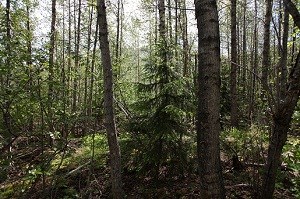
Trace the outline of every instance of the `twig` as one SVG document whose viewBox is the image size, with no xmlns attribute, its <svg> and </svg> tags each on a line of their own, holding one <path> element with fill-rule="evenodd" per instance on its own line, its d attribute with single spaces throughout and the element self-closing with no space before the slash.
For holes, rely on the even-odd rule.
<svg viewBox="0 0 300 199">
<path fill-rule="evenodd" d="M 91 162 L 92 161 L 88 161 L 88 162 L 82 165 L 81 165 L 75 169 L 73 169 L 73 170 L 69 172 L 65 175 L 66 177 L 69 176 L 78 171 L 84 167 L 90 164 Z"/>
</svg>

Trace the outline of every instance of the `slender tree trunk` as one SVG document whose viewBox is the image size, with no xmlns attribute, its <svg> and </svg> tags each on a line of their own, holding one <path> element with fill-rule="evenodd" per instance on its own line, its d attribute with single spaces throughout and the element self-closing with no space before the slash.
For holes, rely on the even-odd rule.
<svg viewBox="0 0 300 199">
<path fill-rule="evenodd" d="M 71 29 L 71 0 L 68 0 L 68 53 L 67 51 L 68 57 L 68 61 L 67 66 L 68 64 L 67 75 L 67 92 L 66 92 L 68 107 L 71 104 L 69 98 L 71 98 L 70 95 L 71 79 L 71 48 L 72 48 L 71 41 L 72 38 L 70 37 L 72 36 L 71 33 L 72 32 Z"/>
<path fill-rule="evenodd" d="M 247 30 L 246 25 L 247 21 L 246 18 L 247 4 L 247 0 L 244 0 L 243 5 L 243 47 L 242 63 L 243 67 L 242 72 L 242 84 L 243 92 L 242 92 L 245 97 L 246 91 L 246 75 L 248 66 L 247 61 Z"/>
<path fill-rule="evenodd" d="M 250 81 L 250 93 L 249 98 L 250 96 L 249 111 L 249 120 L 251 121 L 251 125 L 252 123 L 254 118 L 255 108 L 254 110 L 255 105 L 256 95 L 256 79 L 258 64 L 258 32 L 257 34 L 258 26 L 258 11 L 257 0 L 254 0 L 255 12 L 254 24 L 253 39 L 253 47 L 251 59 L 251 66 Z"/>
<path fill-rule="evenodd" d="M 168 28 L 169 34 L 169 38 L 171 42 L 173 38 L 172 25 L 172 15 L 171 4 L 171 0 L 168 0 L 168 22 L 169 30 Z"/>
<path fill-rule="evenodd" d="M 220 38 L 218 16 L 217 5 L 216 0 L 196 0 L 195 3 L 196 15 L 198 31 L 198 50 L 199 54 L 198 71 L 198 83 L 199 87 L 198 94 L 197 129 L 197 149 L 199 165 L 201 196 L 199 197 L 206 199 L 215 198 L 213 199 L 225 198 L 221 164 L 220 161 L 220 149 L 219 145 L 220 123 Z"/>
<path fill-rule="evenodd" d="M 182 25 L 181 23 L 182 31 L 183 49 L 183 75 L 184 77 L 188 77 L 190 72 L 188 67 L 189 59 L 189 49 L 188 36 L 187 21 L 186 6 L 186 2 L 187 1 L 183 0 L 183 4 L 182 19 Z"/>
<path fill-rule="evenodd" d="M 273 121 L 274 127 L 273 127 L 268 150 L 268 155 L 266 167 L 264 172 L 262 188 L 262 198 L 269 199 L 273 198 L 273 195 L 275 187 L 276 176 L 278 168 L 281 163 L 280 157 L 281 159 L 282 150 L 287 138 L 287 134 L 290 126 L 291 119 L 299 98 L 300 90 L 300 51 L 297 57 L 296 62 L 290 74 L 289 79 L 288 87 L 285 93 L 284 101 L 278 105 L 273 117 Z"/>
<path fill-rule="evenodd" d="M 159 30 L 159 39 L 160 47 L 159 52 L 160 60 L 161 67 L 164 71 L 166 77 L 165 78 L 165 82 L 163 83 L 168 83 L 169 81 L 169 76 L 167 66 L 167 33 L 165 11 L 165 1 L 163 0 L 158 0 L 159 27 L 158 32 Z M 157 140 L 155 144 L 157 145 L 158 157 L 159 160 L 161 160 L 162 154 L 163 141 L 161 135 Z M 155 178 L 157 179 L 159 175 L 159 170 L 160 164 L 156 165 L 155 172 Z M 168 103 L 168 99 L 164 100 Z"/>
<path fill-rule="evenodd" d="M 95 67 L 96 55 L 96 51 L 98 39 L 99 21 L 99 17 L 97 14 L 96 29 L 94 38 L 93 51 L 92 55 L 91 72 L 90 84 L 89 101 L 89 106 L 88 110 L 89 114 L 87 115 L 92 115 L 93 98 L 94 88 L 94 73 Z"/>
<path fill-rule="evenodd" d="M 236 25 L 237 27 L 236 12 L 236 0 L 231 0 L 231 64 L 230 83 L 231 103 L 231 126 L 236 127 L 238 126 L 238 122 L 237 95 L 237 30 Z"/>
<path fill-rule="evenodd" d="M 33 99 L 34 96 L 32 91 L 29 89 L 31 89 L 33 84 L 32 73 L 32 37 L 31 28 L 30 11 L 30 7 L 29 2 L 27 2 L 26 7 L 26 14 L 27 20 L 26 24 L 27 30 L 27 67 L 27 73 L 29 80 L 28 86 L 31 99 Z M 29 126 L 29 131 L 32 132 L 34 127 L 33 115 L 31 114 L 30 113 Z"/>
<path fill-rule="evenodd" d="M 52 0 L 52 17 L 51 22 L 50 39 L 49 58 L 49 67 L 48 86 L 48 109 L 49 121 L 49 125 L 50 131 L 54 131 L 53 120 L 53 113 L 52 108 L 53 94 L 54 96 L 53 90 L 53 86 L 54 68 L 54 59 L 55 43 L 56 25 L 56 0 Z"/>
<path fill-rule="evenodd" d="M 11 19 L 11 14 L 10 16 L 11 8 L 11 2 L 10 0 L 6 0 L 6 40 L 7 60 L 6 58 L 7 73 L 5 83 L 8 88 L 10 84 L 11 68 L 11 53 L 12 55 L 11 48 L 11 24 L 12 26 Z"/>
<path fill-rule="evenodd" d="M 120 18 L 120 31 L 119 46 L 119 59 L 123 58 L 122 57 L 122 50 L 123 50 L 122 46 L 123 42 L 122 44 L 123 40 L 123 30 L 124 14 L 124 5 L 123 0 L 121 0 L 121 6 L 120 10 L 121 8 L 120 13 L 121 11 Z M 122 72 L 120 67 L 120 73 Z"/>
<path fill-rule="evenodd" d="M 89 7 L 89 13 L 90 15 L 89 20 L 88 33 L 87 50 L 87 58 L 85 70 L 85 74 L 84 85 L 85 83 L 84 90 L 84 107 L 86 107 L 84 113 L 88 116 L 92 116 L 90 115 L 89 115 L 87 99 L 88 101 L 88 77 L 92 75 L 94 75 L 90 73 L 90 57 L 91 39 L 91 34 L 93 18 L 93 14 L 94 8 L 93 10 L 93 5 Z M 94 2 L 95 1 L 92 1 L 92 5 Z"/>
<path fill-rule="evenodd" d="M 282 99 L 282 97 L 284 97 L 287 81 L 287 61 L 288 43 L 289 25 L 289 14 L 286 8 L 286 6 L 284 6 L 284 16 L 283 29 L 282 48 L 280 63 L 280 97 L 278 98 Z"/>
<path fill-rule="evenodd" d="M 62 52 L 62 63 L 63 61 L 62 68 L 62 83 L 63 87 L 62 91 L 63 105 L 63 123 L 62 132 L 62 136 L 66 141 L 67 137 L 67 128 L 66 113 L 67 103 L 66 90 L 68 89 L 66 86 L 66 72 L 65 55 L 65 1 L 62 2 L 63 8 L 62 6 L 63 12 L 63 35 Z"/>
<path fill-rule="evenodd" d="M 288 83 L 285 91 L 285 95 L 280 102 L 276 107 L 275 112 L 273 116 L 273 127 L 269 144 L 267 161 L 264 173 L 262 186 L 261 193 L 261 198 L 272 199 L 275 187 L 276 176 L 278 168 L 281 163 L 281 156 L 283 147 L 286 141 L 289 128 L 293 113 L 299 99 L 300 91 L 300 52 L 299 50 L 296 62 L 291 71 L 288 79 Z M 294 4 L 289 0 L 284 0 L 284 3 L 287 10 L 292 16 L 299 29 L 300 27 L 300 16 L 299 12 Z"/>
<path fill-rule="evenodd" d="M 162 61 L 161 61 L 162 63 L 161 64 L 165 67 L 167 67 L 167 31 L 165 19 L 166 19 L 165 14 L 165 4 L 164 0 L 159 0 L 158 4 L 159 16 L 159 39 L 161 43 L 160 56 L 162 57 L 160 57 Z"/>
<path fill-rule="evenodd" d="M 113 80 L 112 67 L 110 53 L 108 38 L 108 34 L 106 14 L 106 8 L 104 0 L 98 0 L 98 5 L 99 27 L 99 36 L 101 55 L 103 68 L 104 82 L 104 120 L 105 118 L 104 124 L 106 129 L 108 140 L 110 155 L 110 163 L 112 187 L 112 194 L 115 199 L 123 198 L 122 182 L 121 177 L 121 157 L 119 145 L 117 137 L 115 119 L 114 115 L 113 100 Z"/>
<path fill-rule="evenodd" d="M 118 68 L 118 77 L 120 77 L 121 73 L 121 68 L 119 62 L 120 61 L 119 58 L 119 51 L 120 35 L 120 1 L 122 0 L 118 0 L 117 5 L 117 31 L 116 36 L 115 53 L 115 63 L 117 64 Z"/>
<path fill-rule="evenodd" d="M 266 0 L 266 11 L 264 25 L 264 39 L 263 44 L 262 63 L 262 87 L 264 91 L 263 92 L 267 91 L 268 89 L 268 68 L 271 67 L 270 54 L 270 25 L 272 17 L 272 0 Z M 265 97 L 264 95 L 263 93 L 263 97 Z"/>
<path fill-rule="evenodd" d="M 77 35 L 75 34 L 77 37 L 75 43 L 75 67 L 75 75 L 73 85 L 73 101 L 72 112 L 76 112 L 77 108 L 77 102 L 79 99 L 78 94 L 77 96 L 79 81 L 79 76 L 78 72 L 80 64 L 80 59 L 79 55 L 80 49 L 80 40 L 81 28 L 80 30 L 81 24 L 81 0 L 79 0 L 78 16 L 77 25 Z"/>
<path fill-rule="evenodd" d="M 175 65 L 177 65 L 178 59 L 178 52 L 177 48 L 178 42 L 178 17 L 179 19 L 178 10 L 178 0 L 175 0 L 175 25 L 174 30 L 175 34 L 174 38 L 175 52 Z M 176 68 L 177 70 L 177 67 Z"/>
</svg>

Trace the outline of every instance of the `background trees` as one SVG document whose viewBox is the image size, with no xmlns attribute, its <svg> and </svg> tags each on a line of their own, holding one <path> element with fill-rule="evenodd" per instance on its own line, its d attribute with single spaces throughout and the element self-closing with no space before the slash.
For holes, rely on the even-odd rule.
<svg viewBox="0 0 300 199">
<path fill-rule="evenodd" d="M 204 14 L 202 1 L 180 0 L 173 1 L 153 0 L 134 1 L 122 0 L 106 2 L 108 42 L 110 52 L 101 57 L 100 40 L 104 38 L 103 29 L 105 20 L 100 28 L 96 1 L 67 0 L 45 1 L 25 0 L 0 1 L 0 144 L 0 166 L 3 171 L 0 176 L 2 197 L 19 197 L 24 195 L 39 198 L 41 192 L 57 198 L 70 194 L 70 197 L 107 197 L 111 193 L 109 180 L 106 175 L 107 162 L 114 162 L 113 158 L 108 159 L 105 129 L 109 122 L 113 130 L 114 147 L 110 147 L 111 157 L 115 154 L 117 177 L 123 171 L 124 192 L 128 195 L 135 193 L 147 198 L 160 196 L 175 197 L 197 195 L 199 180 L 206 179 L 206 175 L 215 176 L 214 182 L 209 179 L 202 182 L 202 188 L 213 186 L 216 193 L 202 190 L 201 194 L 224 196 L 222 183 L 223 178 L 227 196 L 245 191 L 254 197 L 256 189 L 261 188 L 266 198 L 272 197 L 273 192 L 281 198 L 299 194 L 299 144 L 298 139 L 299 126 L 298 78 L 299 24 L 298 2 L 278 0 L 264 2 L 260 0 L 219 1 L 212 10 Z M 121 167 L 116 142 L 118 137 L 122 154 Z M 115 120 L 107 117 L 107 107 L 115 113 Z M 205 25 L 209 21 L 201 21 L 214 16 L 213 25 Z M 111 78 L 106 88 L 101 85 Z M 110 56 L 111 64 L 103 64 Z M 112 65 L 104 73 L 102 67 Z M 218 21 L 220 26 L 219 37 L 216 25 Z M 277 169 L 286 168 L 285 173 Z M 197 12 L 198 24 L 194 18 Z M 232 178 L 231 170 L 235 171 Z"/>
</svg>

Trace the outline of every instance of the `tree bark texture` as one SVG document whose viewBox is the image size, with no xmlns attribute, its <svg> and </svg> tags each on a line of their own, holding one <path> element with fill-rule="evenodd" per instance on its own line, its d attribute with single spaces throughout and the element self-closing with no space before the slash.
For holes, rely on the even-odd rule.
<svg viewBox="0 0 300 199">
<path fill-rule="evenodd" d="M 48 112 L 50 123 L 50 131 L 52 131 L 54 130 L 52 118 L 52 109 L 53 91 L 53 86 L 54 68 L 54 60 L 55 42 L 56 23 L 56 0 L 52 0 L 52 17 L 51 22 L 50 39 L 49 58 L 49 66 L 48 87 Z"/>
<path fill-rule="evenodd" d="M 121 177 L 121 157 L 119 145 L 116 132 L 116 127 L 113 106 L 113 80 L 112 67 L 110 53 L 108 37 L 108 33 L 106 13 L 106 8 L 104 0 L 98 0 L 97 5 L 98 5 L 99 25 L 99 36 L 101 55 L 102 63 L 103 67 L 104 85 L 104 125 L 106 129 L 108 141 L 110 157 L 110 169 L 111 173 L 112 193 L 113 198 L 117 199 L 118 198 L 123 198 L 122 182 Z"/>
<path fill-rule="evenodd" d="M 77 35 L 75 34 L 76 38 L 77 36 L 75 43 L 75 75 L 73 85 L 73 100 L 72 111 L 75 112 L 76 112 L 77 108 L 77 101 L 79 100 L 79 96 L 77 96 L 78 91 L 79 77 L 78 71 L 80 66 L 80 59 L 79 54 L 80 50 L 81 28 L 81 2 L 83 1 L 79 0 L 78 5 L 79 5 L 78 9 L 78 13 L 77 30 Z M 75 16 L 74 17 L 75 19 Z"/>
<path fill-rule="evenodd" d="M 287 134 L 290 126 L 291 119 L 299 98 L 300 90 L 300 53 L 299 51 L 296 62 L 290 74 L 289 79 L 288 87 L 286 91 L 284 100 L 278 105 L 276 110 L 273 116 L 273 127 L 269 145 L 268 152 L 267 162 L 264 175 L 262 187 L 262 198 L 269 199 L 273 198 L 273 195 L 275 187 L 276 175 L 278 168 L 281 163 L 280 157 L 281 157 L 283 147 L 285 144 L 287 138 Z"/>
<path fill-rule="evenodd" d="M 236 6 L 236 0 L 231 0 L 231 64 L 230 83 L 231 105 L 231 126 L 236 127 L 238 126 L 238 114 L 237 95 L 237 46 L 237 31 Z"/>
<path fill-rule="evenodd" d="M 261 192 L 261 198 L 271 199 L 273 197 L 274 189 L 275 189 L 276 175 L 278 168 L 281 163 L 281 156 L 283 147 L 286 141 L 289 128 L 293 113 L 299 99 L 300 91 L 300 52 L 299 52 L 295 63 L 291 71 L 288 79 L 288 83 L 286 88 L 284 97 L 276 107 L 275 112 L 273 116 L 273 127 L 268 150 L 268 155 L 267 162 L 263 178 L 263 182 Z M 300 28 L 300 16 L 299 12 L 294 4 L 289 0 L 283 0 L 287 10 L 292 16 L 296 25 Z"/>
<path fill-rule="evenodd" d="M 220 52 L 220 39 L 218 15 L 216 0 L 195 0 L 195 4 L 198 33 L 198 50 L 199 54 L 198 71 L 198 83 L 199 87 L 198 92 L 197 129 L 197 152 L 199 164 L 199 173 L 201 177 L 200 185 L 201 189 L 201 198 L 225 198 L 221 167 L 220 162 L 219 134 L 220 132 Z"/>
<path fill-rule="evenodd" d="M 270 27 L 272 16 L 272 0 L 266 0 L 266 9 L 264 25 L 264 38 L 263 45 L 262 64 L 262 87 L 265 93 L 266 90 L 267 92 L 268 86 L 268 68 L 271 67 L 270 56 Z"/>
</svg>

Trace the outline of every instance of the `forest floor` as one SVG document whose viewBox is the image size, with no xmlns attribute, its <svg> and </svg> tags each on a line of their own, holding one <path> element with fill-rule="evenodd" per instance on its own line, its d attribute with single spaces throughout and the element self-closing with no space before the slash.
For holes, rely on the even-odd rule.
<svg viewBox="0 0 300 199">
<path fill-rule="evenodd" d="M 15 167 L 10 173 L 10 177 L 0 185 L 0 199 L 11 198 L 38 199 L 43 198 L 63 199 L 72 198 L 85 198 L 89 199 L 104 198 L 110 198 L 109 171 L 107 156 L 107 152 L 96 156 L 94 165 L 92 168 L 90 160 L 79 141 L 73 141 L 73 149 L 71 155 L 57 155 L 51 164 L 53 168 L 48 170 L 46 173 L 41 172 L 39 166 L 33 167 L 30 171 L 28 168 L 28 161 L 32 165 L 41 165 L 39 157 L 40 151 L 26 148 L 26 150 L 19 148 L 22 152 L 15 152 L 24 154 L 14 163 Z M 199 177 L 195 171 L 182 173 L 178 172 L 169 176 L 168 167 L 161 167 L 160 176 L 157 180 L 131 170 L 125 169 L 123 173 L 123 180 L 124 188 L 127 198 L 137 199 L 148 198 L 199 198 Z M 226 198 L 255 198 L 258 188 L 259 177 L 258 173 L 260 165 L 242 163 L 241 167 L 237 170 L 233 168 L 233 160 L 223 152 L 221 153 L 224 183 L 226 191 Z M 283 199 L 297 198 L 292 191 L 292 179 L 289 171 L 282 171 L 275 191 L 274 198 Z"/>
</svg>

